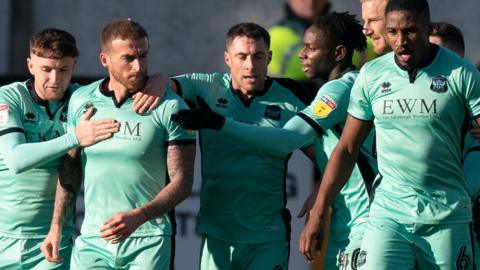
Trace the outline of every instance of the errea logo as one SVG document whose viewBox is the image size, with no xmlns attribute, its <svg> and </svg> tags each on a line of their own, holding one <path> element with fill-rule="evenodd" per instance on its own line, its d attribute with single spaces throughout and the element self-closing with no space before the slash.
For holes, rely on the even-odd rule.
<svg viewBox="0 0 480 270">
<path fill-rule="evenodd" d="M 227 108 L 227 106 L 228 100 L 226 98 L 222 98 L 222 97 L 218 99 L 217 98 L 217 102 L 215 106 L 218 107 L 223 108 Z"/>
<path fill-rule="evenodd" d="M 381 86 L 381 93 L 386 93 L 391 91 L 391 84 L 387 81 L 388 82 L 383 82 Z"/>
</svg>

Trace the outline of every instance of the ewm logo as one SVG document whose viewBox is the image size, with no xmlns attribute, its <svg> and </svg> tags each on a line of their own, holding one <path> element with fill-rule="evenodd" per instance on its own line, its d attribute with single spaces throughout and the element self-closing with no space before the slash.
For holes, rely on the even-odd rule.
<svg viewBox="0 0 480 270">
<path fill-rule="evenodd" d="M 383 100 L 383 115 L 392 115 L 416 113 L 421 114 L 437 114 L 437 100 L 428 101 L 424 99 L 411 98 L 409 99 L 400 99 L 392 100 L 394 99 L 388 100 L 389 99 Z"/>
<path fill-rule="evenodd" d="M 115 134 L 115 138 L 125 140 L 131 140 L 140 141 L 141 139 L 141 122 L 131 123 L 127 121 L 123 122 L 119 122 L 120 126 L 120 128 L 119 132 Z"/>
</svg>

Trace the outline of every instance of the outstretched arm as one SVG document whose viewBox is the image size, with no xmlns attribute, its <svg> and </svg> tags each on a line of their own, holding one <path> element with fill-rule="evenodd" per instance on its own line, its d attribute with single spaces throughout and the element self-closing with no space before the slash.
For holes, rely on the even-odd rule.
<svg viewBox="0 0 480 270">
<path fill-rule="evenodd" d="M 59 256 L 59 246 L 61 241 L 63 225 L 64 224 L 68 209 L 75 204 L 75 200 L 80 189 L 82 178 L 82 171 L 80 157 L 80 148 L 76 148 L 69 151 L 69 152 L 65 157 L 63 165 L 60 169 L 55 198 L 54 210 L 50 230 L 46 238 L 41 246 L 41 250 L 47 260 L 51 262 L 60 262 L 64 259 Z"/>
<path fill-rule="evenodd" d="M 261 150 L 280 155 L 285 155 L 292 152 L 298 148 L 300 148 L 312 143 L 315 138 L 319 136 L 319 135 L 311 126 L 298 116 L 294 116 L 285 124 L 283 128 L 264 127 L 246 124 L 230 119 L 226 119 L 225 123 L 220 131 L 223 134 L 235 139 L 236 140 L 244 142 L 254 146 Z"/>
<path fill-rule="evenodd" d="M 328 209 L 336 196 L 349 178 L 357 159 L 361 145 L 374 124 L 370 121 L 363 121 L 348 115 L 345 127 L 339 142 L 335 148 L 325 169 L 321 183 L 320 188 L 315 200 L 314 207 L 310 210 L 309 219 L 304 228 L 300 236 L 299 245 L 299 250 L 308 261 L 313 261 L 316 246 L 314 244 L 315 240 L 322 241 L 323 237 L 324 222 L 328 213 Z"/>
<path fill-rule="evenodd" d="M 25 133 L 17 132 L 8 133 L 0 136 L 0 152 L 9 170 L 16 174 L 38 166 L 60 157 L 65 154 L 69 150 L 77 146 L 88 146 L 111 137 L 114 133 L 118 131 L 118 124 L 113 120 L 109 119 L 89 121 L 94 112 L 92 107 L 85 114 L 74 132 L 69 132 L 57 138 L 47 141 L 32 143 L 26 143 Z"/>
<path fill-rule="evenodd" d="M 112 240 L 112 243 L 117 243 L 125 239 L 137 229 L 141 225 L 150 219 L 154 219 L 171 210 L 179 203 L 185 199 L 189 195 L 191 191 L 193 180 L 193 175 L 195 152 L 195 144 L 189 145 L 172 145 L 167 147 L 167 164 L 168 174 L 170 178 L 170 183 L 165 186 L 158 194 L 155 198 L 148 203 L 140 207 L 130 211 L 117 213 L 106 221 L 100 230 L 102 237 L 106 240 Z"/>
</svg>

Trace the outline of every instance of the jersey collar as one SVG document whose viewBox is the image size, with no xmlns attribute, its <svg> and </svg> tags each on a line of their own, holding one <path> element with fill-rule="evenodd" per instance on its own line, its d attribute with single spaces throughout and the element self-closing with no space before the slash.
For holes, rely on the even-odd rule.
<svg viewBox="0 0 480 270">
<path fill-rule="evenodd" d="M 430 43 L 431 49 L 430 54 L 426 60 L 425 58 L 425 61 L 419 63 L 415 66 L 412 68 L 408 69 L 401 66 L 395 54 L 394 55 L 395 62 L 398 67 L 403 70 L 408 72 L 409 78 L 410 83 L 414 83 L 417 74 L 419 69 L 421 69 L 431 64 L 434 60 L 439 50 L 439 46 L 435 44 Z"/>
<path fill-rule="evenodd" d="M 112 100 L 116 108 L 120 108 L 127 100 L 133 96 L 133 94 L 132 93 L 128 93 L 123 100 L 118 101 L 115 96 L 114 94 L 114 90 L 109 89 L 108 87 L 109 77 L 107 77 L 100 83 L 99 88 L 100 93 L 107 97 L 110 97 Z"/>
<path fill-rule="evenodd" d="M 244 100 L 243 95 L 240 89 L 237 89 L 233 88 L 231 80 L 230 83 L 230 88 L 233 93 L 238 96 L 239 99 L 241 100 L 245 107 L 249 107 L 255 97 L 262 96 L 266 94 L 270 88 L 273 82 L 273 79 L 267 76 L 265 81 L 264 88 L 261 90 L 256 91 L 252 97 L 247 100 Z"/>
<path fill-rule="evenodd" d="M 30 95 L 33 101 L 40 106 L 44 107 L 50 119 L 53 119 L 53 117 L 58 110 L 62 107 L 61 105 L 65 103 L 69 100 L 71 93 L 70 86 L 69 84 L 69 88 L 65 91 L 65 93 L 63 97 L 60 101 L 60 106 L 58 106 L 56 110 L 52 112 L 50 108 L 49 103 L 47 100 L 43 100 L 42 98 L 38 96 L 37 92 L 35 90 L 34 84 L 34 80 L 33 78 L 26 80 L 26 85 Z"/>
</svg>

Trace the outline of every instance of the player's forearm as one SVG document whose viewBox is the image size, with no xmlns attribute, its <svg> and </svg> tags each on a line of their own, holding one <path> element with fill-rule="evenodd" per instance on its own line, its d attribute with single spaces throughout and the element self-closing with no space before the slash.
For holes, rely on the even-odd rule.
<svg viewBox="0 0 480 270">
<path fill-rule="evenodd" d="M 63 165 L 60 169 L 55 198 L 54 211 L 52 219 L 52 226 L 62 226 L 64 223 L 67 210 L 74 203 L 81 186 L 82 177 L 79 148 L 76 148 L 69 151 L 69 152 L 65 157 Z"/>
<path fill-rule="evenodd" d="M 148 219 L 156 218 L 170 211 L 178 204 L 188 197 L 191 191 L 193 182 L 194 161 L 195 155 L 195 145 L 174 145 L 168 147 L 167 162 L 168 173 L 170 178 L 170 183 L 165 186 L 154 199 L 141 207 L 141 209 Z"/>
<path fill-rule="evenodd" d="M 348 180 L 351 174 L 358 156 L 359 149 L 351 150 L 339 144 L 334 150 L 326 166 L 315 202 L 314 206 L 311 211 L 310 215 L 315 215 L 323 217 L 324 215 L 328 214 L 328 209 L 337 195 Z"/>
<path fill-rule="evenodd" d="M 307 123 L 304 123 L 306 128 L 304 129 L 291 129 L 267 127 L 256 126 L 243 123 L 227 118 L 220 132 L 227 136 L 242 142 L 247 143 L 263 151 L 280 155 L 285 155 L 292 152 L 296 149 L 306 145 L 305 144 L 313 139 L 317 135 L 310 131 Z"/>
<path fill-rule="evenodd" d="M 74 134 L 69 133 L 54 139 L 48 141 L 33 143 L 27 143 L 25 140 L 25 134 L 16 132 L 3 135 L 0 139 L 0 151 L 5 162 L 10 171 L 17 174 L 46 163 L 62 156 L 70 149 L 76 146 L 78 142 Z"/>
</svg>

